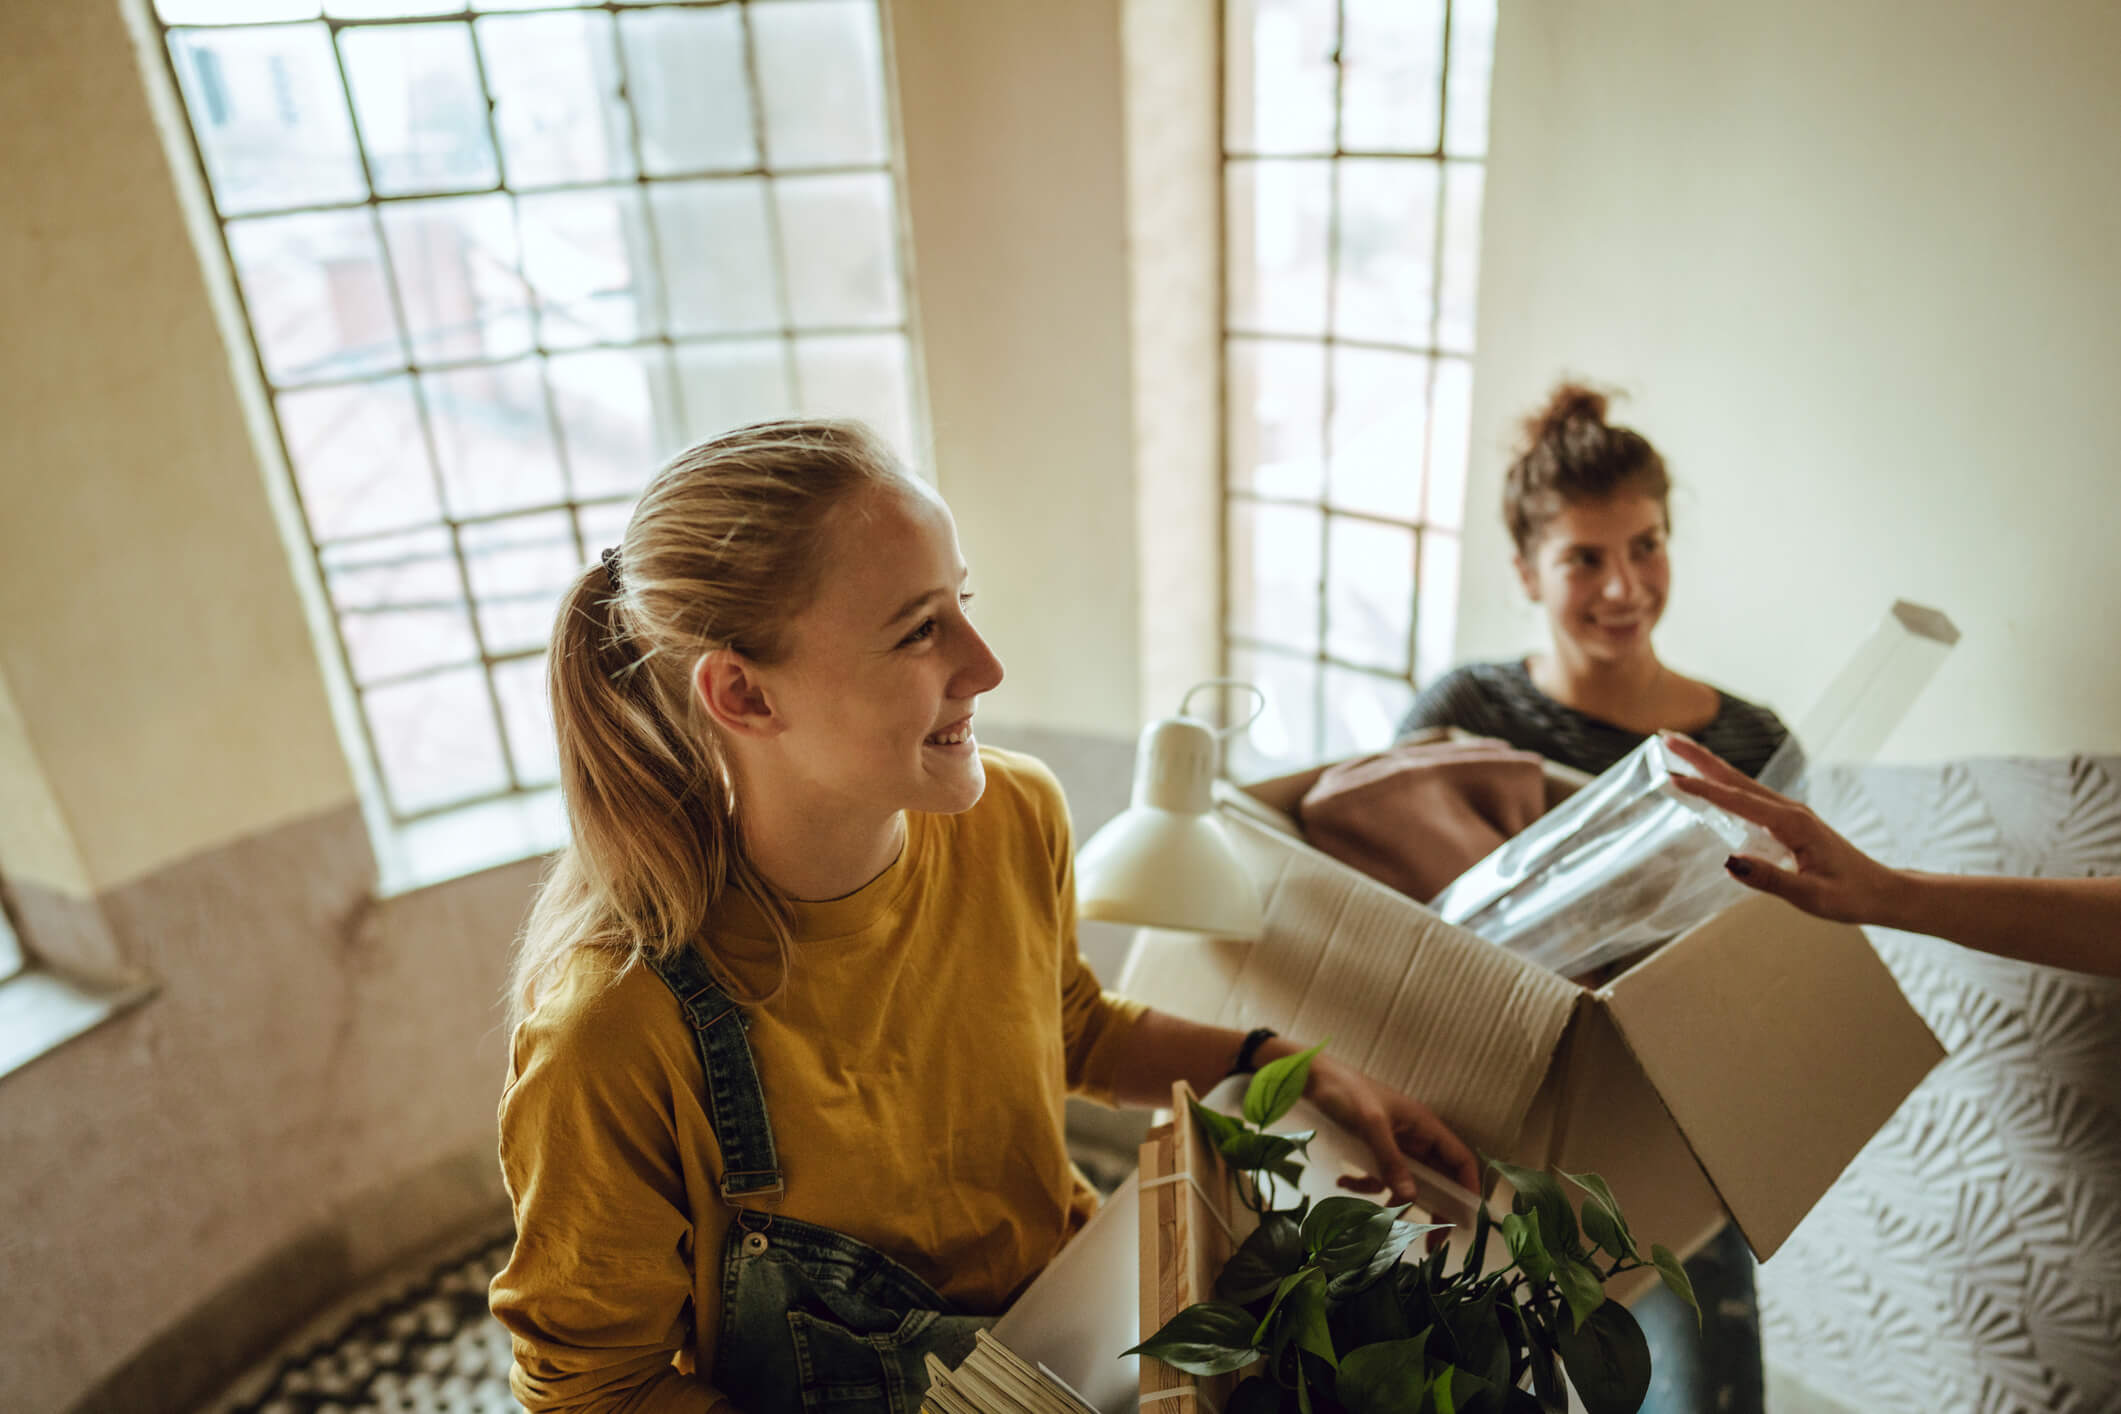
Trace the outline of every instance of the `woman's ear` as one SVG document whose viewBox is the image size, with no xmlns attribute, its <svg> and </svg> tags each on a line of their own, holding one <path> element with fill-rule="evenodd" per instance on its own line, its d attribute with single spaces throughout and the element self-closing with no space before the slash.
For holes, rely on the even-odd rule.
<svg viewBox="0 0 2121 1414">
<path fill-rule="evenodd" d="M 695 663 L 692 676 L 693 691 L 711 720 L 720 728 L 734 735 L 762 739 L 778 735 L 785 725 L 777 713 L 755 665 L 733 648 L 723 647 L 704 652 Z"/>
<path fill-rule="evenodd" d="M 1521 552 L 1513 556 L 1513 564 L 1528 599 L 1535 604 L 1541 603 L 1541 596 L 1536 566 Z"/>
</svg>

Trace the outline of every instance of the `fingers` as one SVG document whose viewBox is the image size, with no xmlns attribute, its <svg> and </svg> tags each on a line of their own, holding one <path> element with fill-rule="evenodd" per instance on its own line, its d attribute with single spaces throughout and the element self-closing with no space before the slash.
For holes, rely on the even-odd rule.
<svg viewBox="0 0 2121 1414">
<path fill-rule="evenodd" d="M 1360 1136 L 1371 1150 L 1377 1164 L 1376 1176 L 1390 1192 L 1393 1201 L 1403 1203 L 1414 1201 L 1416 1194 L 1414 1177 L 1406 1157 L 1401 1151 L 1395 1130 L 1383 1113 L 1373 1111 L 1363 1117 L 1359 1128 Z"/>
<path fill-rule="evenodd" d="M 1730 813 L 1773 830 L 1778 822 L 1787 816 L 1788 810 L 1778 802 L 1765 801 L 1748 792 L 1703 778 L 1675 775 L 1670 778 L 1672 786 L 1682 792 L 1707 801 Z"/>
<path fill-rule="evenodd" d="M 1407 1101 L 1408 1111 L 1395 1128 L 1394 1136 L 1399 1152 L 1415 1160 L 1413 1178 L 1418 1181 L 1428 1172 L 1467 1191 L 1477 1192 L 1480 1185 L 1480 1166 L 1476 1155 L 1431 1111 L 1417 1102 Z"/>
<path fill-rule="evenodd" d="M 1754 782 L 1715 754 L 1683 734 L 1666 730 L 1658 734 L 1670 749 L 1709 780 L 1740 789 L 1755 786 Z"/>
<path fill-rule="evenodd" d="M 1427 1140 L 1430 1155 L 1445 1174 L 1467 1190 L 1477 1192 L 1480 1186 L 1480 1168 L 1478 1159 L 1467 1146 L 1439 1121 L 1429 1115 L 1427 1124 L 1420 1133 Z"/>
<path fill-rule="evenodd" d="M 1838 918 L 1842 914 L 1831 906 L 1828 896 L 1828 886 L 1819 879 L 1794 870 L 1780 868 L 1755 856 L 1733 855 L 1725 861 L 1726 873 L 1748 888 L 1783 899 L 1806 912 L 1825 917 Z"/>
<path fill-rule="evenodd" d="M 1781 796 L 1748 782 L 1742 787 L 1734 787 L 1715 780 L 1674 775 L 1669 779 L 1675 789 L 1698 798 L 1766 829 L 1785 845 L 1794 848 L 1808 842 L 1808 826 L 1813 818 L 1805 808 Z"/>
</svg>

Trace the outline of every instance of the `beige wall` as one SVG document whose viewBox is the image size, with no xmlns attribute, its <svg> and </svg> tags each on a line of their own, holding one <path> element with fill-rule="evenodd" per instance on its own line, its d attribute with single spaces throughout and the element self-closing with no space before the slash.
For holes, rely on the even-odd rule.
<svg viewBox="0 0 2121 1414">
<path fill-rule="evenodd" d="M 19 813 L 25 800 L 55 808 L 70 829 L 77 868 L 38 848 L 10 848 L 14 876 L 74 891 L 120 885 L 176 859 L 352 800 L 352 782 L 334 732 L 319 669 L 181 209 L 117 4 L 92 5 L 0 5 L 0 115 L 10 199 L 0 206 L 0 266 L 8 281 L 6 338 L 0 342 L 0 426 L 7 428 L 6 513 L 0 516 L 0 672 L 12 694 L 10 765 L 34 761 L 44 788 L 5 792 L 6 829 L 41 829 Z"/>
<path fill-rule="evenodd" d="M 923 345 L 939 487 L 956 514 L 978 597 L 976 613 L 1007 668 L 1008 680 L 987 702 L 991 719 L 1034 728 L 1130 735 L 1137 724 L 1136 542 L 1129 362 L 1119 3 L 1114 0 L 1046 4 L 1020 0 L 919 0 L 889 5 L 904 144 L 919 337 Z"/>
<path fill-rule="evenodd" d="M 1174 714 L 1189 686 L 1220 672 L 1222 443 L 1221 66 L 1217 7 L 1194 0 L 1123 0 L 1128 247 L 1138 560 L 1139 712 L 1144 722 Z"/>
<path fill-rule="evenodd" d="M 1665 451 L 1678 481 L 1675 600 L 1659 640 L 1670 662 L 1799 713 L 1888 602 L 1900 595 L 1947 609 L 1966 637 L 1886 752 L 1891 760 L 2121 749 L 2121 658 L 2108 645 L 2121 602 L 2121 420 L 2113 415 L 2121 379 L 2121 169 L 2113 150 L 2121 125 L 2121 8 L 2100 0 L 1911 0 L 1736 6 L 1677 0 L 1517 0 L 1503 7 L 1486 212 L 1478 376 L 1461 653 L 1480 657 L 1524 650 L 1540 633 L 1510 579 L 1495 513 L 1507 427 L 1565 369 L 1624 384 L 1639 394 L 1621 410 Z"/>
</svg>

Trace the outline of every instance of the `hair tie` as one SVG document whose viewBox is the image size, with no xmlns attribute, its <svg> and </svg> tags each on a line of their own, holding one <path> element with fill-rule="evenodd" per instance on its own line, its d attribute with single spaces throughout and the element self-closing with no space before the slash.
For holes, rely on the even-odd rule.
<svg viewBox="0 0 2121 1414">
<path fill-rule="evenodd" d="M 623 587 L 620 569 L 620 552 L 618 547 L 611 547 L 602 551 L 600 557 L 613 594 L 623 593 Z"/>
</svg>

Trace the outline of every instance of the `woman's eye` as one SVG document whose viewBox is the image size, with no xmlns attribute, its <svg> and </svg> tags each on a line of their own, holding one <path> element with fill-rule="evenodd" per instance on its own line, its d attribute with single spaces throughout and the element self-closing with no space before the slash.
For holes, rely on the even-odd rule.
<svg viewBox="0 0 2121 1414">
<path fill-rule="evenodd" d="M 975 597 L 974 593 L 967 591 L 959 594 L 959 605 L 962 612 L 969 613 L 972 604 Z"/>
<path fill-rule="evenodd" d="M 937 627 L 937 621 L 932 617 L 924 620 L 901 641 L 901 646 L 909 645 L 923 640 L 931 636 Z"/>
</svg>

